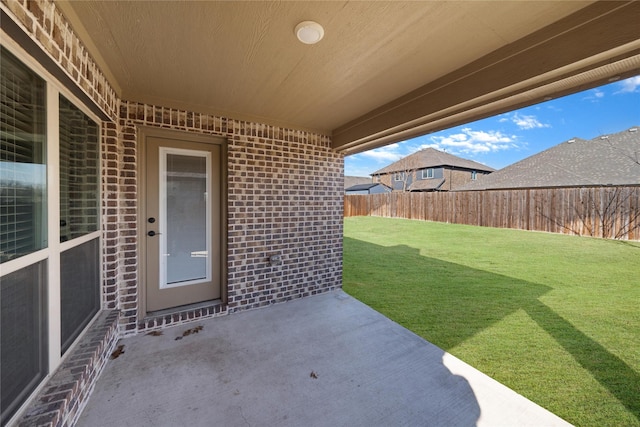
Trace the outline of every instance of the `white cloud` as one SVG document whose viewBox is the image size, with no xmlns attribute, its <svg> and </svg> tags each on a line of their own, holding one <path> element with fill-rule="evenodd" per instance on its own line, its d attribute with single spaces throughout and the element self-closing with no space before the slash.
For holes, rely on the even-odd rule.
<svg viewBox="0 0 640 427">
<path fill-rule="evenodd" d="M 379 163 L 385 163 L 394 162 L 398 160 L 403 157 L 403 154 L 399 152 L 400 145 L 396 143 L 387 146 L 361 153 L 362 156 L 368 157 L 375 160 Z"/>
<path fill-rule="evenodd" d="M 593 102 L 591 103 L 595 103 L 599 100 L 605 97 L 605 92 L 597 88 L 587 92 L 585 93 L 589 94 L 581 99 L 586 100 Z"/>
<path fill-rule="evenodd" d="M 547 128 L 551 126 L 547 124 L 544 124 L 538 120 L 535 116 L 531 115 L 521 115 L 518 113 L 514 113 L 511 118 L 512 122 L 521 129 L 526 130 L 538 128 Z"/>
<path fill-rule="evenodd" d="M 470 128 L 463 128 L 460 132 L 446 136 L 430 136 L 431 143 L 422 145 L 421 148 L 431 147 L 454 154 L 475 154 L 486 153 L 505 150 L 513 148 L 518 148 L 517 137 L 513 135 L 506 135 L 499 131 L 475 131 Z"/>
<path fill-rule="evenodd" d="M 422 144 L 417 148 L 414 151 L 414 152 L 422 149 L 429 148 L 433 148 L 442 151 L 446 149 L 441 144 L 434 142 L 433 143 L 423 144 Z M 438 137 L 431 137 L 432 140 Z"/>
<path fill-rule="evenodd" d="M 631 78 L 623 80 L 617 84 L 621 88 L 614 94 L 640 92 L 640 76 L 636 76 Z"/>
</svg>

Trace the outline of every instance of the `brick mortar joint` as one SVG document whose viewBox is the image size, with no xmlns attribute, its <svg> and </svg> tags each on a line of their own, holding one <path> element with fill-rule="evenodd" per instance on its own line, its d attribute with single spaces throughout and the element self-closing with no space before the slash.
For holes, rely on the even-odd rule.
<svg viewBox="0 0 640 427">
<path fill-rule="evenodd" d="M 163 128 L 169 127 L 175 129 L 206 134 L 217 135 L 230 138 L 230 142 L 237 140 L 243 141 L 253 138 L 265 139 L 271 142 L 282 143 L 313 143 L 313 147 L 330 149 L 331 137 L 323 134 L 283 127 L 213 115 L 143 103 L 132 101 L 120 100 L 120 111 L 119 116 L 121 121 L 130 125 L 139 125 Z M 172 123 L 172 115 L 184 115 L 197 115 L 200 126 Z M 154 117 L 148 118 L 145 112 L 145 118 L 131 117 L 132 111 L 151 109 L 154 113 Z M 156 122 L 154 112 L 159 109 L 168 115 L 168 121 Z M 210 129 L 202 123 L 205 117 L 208 126 L 209 121 L 219 124 L 219 130 L 214 126 Z M 285 136 L 281 138 L 277 137 L 281 134 Z"/>
<path fill-rule="evenodd" d="M 40 24 L 39 19 L 29 8 L 28 3 L 23 3 L 19 1 L 1 0 L 0 6 L 32 41 L 51 59 L 62 72 L 66 75 L 102 110 L 114 121 L 117 117 L 120 101 L 108 80 L 78 36 L 71 28 L 53 0 L 42 0 L 43 8 L 39 5 L 35 6 L 40 9 L 44 16 L 43 20 L 49 20 L 51 28 L 47 29 Z M 64 46 L 59 46 L 53 35 L 55 27 L 60 32 L 60 22 L 72 39 L 71 44 L 76 48 L 70 48 L 69 53 L 65 52 Z M 63 64 L 61 59 L 56 59 L 51 50 L 57 51 L 61 57 L 76 70 L 76 78 Z M 24 15 L 30 19 L 32 28 L 28 28 L 17 13 L 16 9 L 20 10 Z M 75 66 L 73 55 L 77 50 L 83 53 L 78 55 L 81 65 Z M 42 33 L 46 39 L 47 44 L 52 44 L 55 48 L 50 49 L 38 36 L 38 32 Z M 90 79 L 82 71 L 87 68 L 91 69 L 94 78 Z M 101 86 L 103 87 L 104 95 L 97 89 Z"/>
</svg>

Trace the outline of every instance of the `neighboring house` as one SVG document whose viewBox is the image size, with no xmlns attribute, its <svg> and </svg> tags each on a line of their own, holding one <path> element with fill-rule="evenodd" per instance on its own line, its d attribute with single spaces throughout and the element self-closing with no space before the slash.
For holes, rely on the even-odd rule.
<svg viewBox="0 0 640 427">
<path fill-rule="evenodd" d="M 376 2 L 192 2 L 1 0 L 0 5 L 0 316 L 0 425 L 73 425 L 120 338 L 335 290 L 342 286 L 344 157 L 504 111 L 637 74 L 637 2 L 495 2 L 488 8 L 473 2 L 406 2 L 399 8 Z M 443 162 L 427 165 L 440 189 L 450 188 L 460 165 Z M 315 33 L 302 19 L 321 19 L 327 31 Z M 465 173 L 491 171 L 479 165 L 466 168 Z"/>
<path fill-rule="evenodd" d="M 467 183 L 478 179 L 493 172 L 492 168 L 477 162 L 465 159 L 431 148 L 426 148 L 405 157 L 390 165 L 373 173 L 372 177 L 374 182 L 378 182 L 390 187 L 395 191 L 420 191 L 424 192 L 435 191 L 449 191 L 454 190 Z"/>
<path fill-rule="evenodd" d="M 471 190 L 529 188 L 569 187 L 624 185 L 640 185 L 640 131 L 637 126 L 618 133 L 600 136 L 590 140 L 574 138 L 497 171 L 479 181 L 466 185 L 458 190 Z"/>
<path fill-rule="evenodd" d="M 390 188 L 380 183 L 369 183 L 367 184 L 360 184 L 352 186 L 346 189 L 345 192 L 348 195 L 355 195 L 378 194 L 391 192 Z"/>
<path fill-rule="evenodd" d="M 344 179 L 344 185 L 345 191 L 349 188 L 356 185 L 363 184 L 368 184 L 372 183 L 372 181 L 371 177 L 348 176 L 345 176 Z"/>
</svg>

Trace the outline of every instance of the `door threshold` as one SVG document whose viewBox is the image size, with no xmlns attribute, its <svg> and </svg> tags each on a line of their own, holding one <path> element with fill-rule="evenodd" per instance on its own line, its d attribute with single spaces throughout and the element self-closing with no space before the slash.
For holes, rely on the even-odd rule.
<svg viewBox="0 0 640 427">
<path fill-rule="evenodd" d="M 223 304 L 220 299 L 215 299 L 217 300 L 213 300 L 190 304 L 175 307 L 171 307 L 166 309 L 148 312 L 146 318 L 168 315 L 169 314 L 174 314 L 182 312 L 214 306 Z"/>
<path fill-rule="evenodd" d="M 144 318 L 139 322 L 137 330 L 139 332 L 173 326 L 206 318 L 210 318 L 227 314 L 227 306 L 219 299 L 180 306 L 152 312 L 148 312 Z"/>
</svg>

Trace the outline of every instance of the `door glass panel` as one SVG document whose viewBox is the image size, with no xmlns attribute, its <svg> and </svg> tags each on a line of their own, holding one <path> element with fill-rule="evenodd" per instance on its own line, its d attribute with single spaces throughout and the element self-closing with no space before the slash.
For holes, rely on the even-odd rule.
<svg viewBox="0 0 640 427">
<path fill-rule="evenodd" d="M 161 153 L 162 164 L 160 170 L 161 176 L 160 195 L 161 205 L 160 222 L 161 236 L 160 267 L 161 275 L 160 280 L 161 288 L 187 285 L 210 279 L 210 264 L 208 260 L 210 249 L 210 214 L 207 201 L 210 184 L 207 171 L 210 167 L 210 153 L 204 152 L 162 148 Z"/>
</svg>

